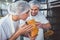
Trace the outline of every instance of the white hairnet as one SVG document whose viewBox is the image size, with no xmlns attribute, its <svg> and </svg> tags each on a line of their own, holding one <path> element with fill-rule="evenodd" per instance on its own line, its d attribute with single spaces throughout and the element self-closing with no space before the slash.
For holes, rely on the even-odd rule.
<svg viewBox="0 0 60 40">
<path fill-rule="evenodd" d="M 9 13 L 13 15 L 17 15 L 22 14 L 28 11 L 30 8 L 29 4 L 25 1 L 18 1 L 14 3 L 13 2 L 10 6 L 9 4 L 8 11 Z M 18 12 L 20 13 L 17 13 Z"/>
<path fill-rule="evenodd" d="M 40 4 L 37 0 L 33 0 L 29 2 L 31 8 L 33 5 L 34 5 L 40 8 Z"/>
</svg>

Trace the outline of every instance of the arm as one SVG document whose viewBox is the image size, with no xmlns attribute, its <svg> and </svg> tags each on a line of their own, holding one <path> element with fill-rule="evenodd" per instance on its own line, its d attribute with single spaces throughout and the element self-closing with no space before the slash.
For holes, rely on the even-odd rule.
<svg viewBox="0 0 60 40">
<path fill-rule="evenodd" d="M 21 30 L 19 33 L 19 29 L 17 32 L 12 35 L 9 39 L 10 40 L 14 40 L 21 35 Z"/>
<path fill-rule="evenodd" d="M 51 27 L 50 23 L 45 23 L 47 24 L 42 24 L 42 28 L 45 29 L 50 29 Z"/>
<path fill-rule="evenodd" d="M 18 37 L 24 33 L 29 32 L 30 32 L 32 28 L 31 25 L 26 25 L 23 27 L 18 29 L 9 39 L 10 40 L 14 40 Z"/>
<path fill-rule="evenodd" d="M 45 29 L 50 29 L 51 27 L 50 23 L 43 24 L 39 22 L 36 22 L 37 27 Z"/>
</svg>

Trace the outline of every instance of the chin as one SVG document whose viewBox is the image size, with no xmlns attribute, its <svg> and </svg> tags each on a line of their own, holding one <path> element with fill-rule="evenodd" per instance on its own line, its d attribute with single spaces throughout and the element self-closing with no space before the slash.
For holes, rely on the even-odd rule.
<svg viewBox="0 0 60 40">
<path fill-rule="evenodd" d="M 32 16 L 36 16 L 38 14 L 33 13 L 35 14 L 31 14 Z"/>
</svg>

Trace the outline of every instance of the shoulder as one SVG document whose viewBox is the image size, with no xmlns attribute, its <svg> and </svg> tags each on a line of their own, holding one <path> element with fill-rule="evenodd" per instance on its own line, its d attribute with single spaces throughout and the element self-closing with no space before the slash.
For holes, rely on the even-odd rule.
<svg viewBox="0 0 60 40">
<path fill-rule="evenodd" d="M 38 14 L 40 16 L 44 16 L 42 12 L 39 11 Z"/>
<path fill-rule="evenodd" d="M 38 12 L 39 16 L 38 19 L 39 17 L 40 22 L 44 24 L 49 23 L 49 22 L 45 16 L 44 16 L 42 12 Z"/>
</svg>

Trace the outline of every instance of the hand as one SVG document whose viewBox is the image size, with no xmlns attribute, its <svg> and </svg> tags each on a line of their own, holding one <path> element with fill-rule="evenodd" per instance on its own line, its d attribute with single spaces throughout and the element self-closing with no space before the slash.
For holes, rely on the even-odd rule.
<svg viewBox="0 0 60 40">
<path fill-rule="evenodd" d="M 21 33 L 22 34 L 26 33 L 31 32 L 31 31 L 33 27 L 30 25 L 24 25 L 23 27 L 19 28 L 19 30 Z"/>
<path fill-rule="evenodd" d="M 36 22 L 36 24 L 38 28 L 42 27 L 42 24 L 40 22 Z"/>
<path fill-rule="evenodd" d="M 10 40 L 14 40 L 18 37 L 25 33 L 31 32 L 30 31 L 34 28 L 30 25 L 24 25 L 24 26 L 18 29 L 9 39 Z"/>
</svg>

